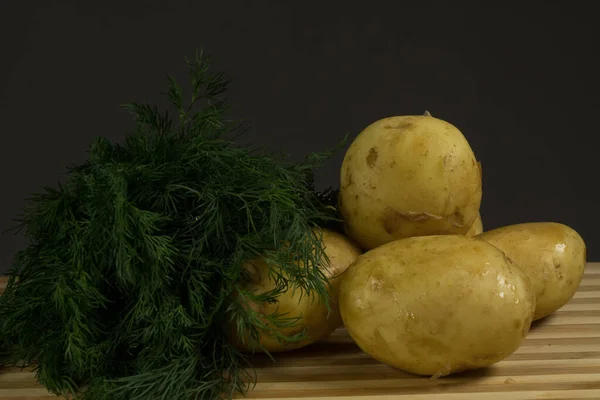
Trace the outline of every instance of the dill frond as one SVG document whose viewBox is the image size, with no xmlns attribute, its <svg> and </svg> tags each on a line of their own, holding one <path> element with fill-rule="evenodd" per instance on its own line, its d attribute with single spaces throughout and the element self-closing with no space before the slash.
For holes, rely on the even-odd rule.
<svg viewBox="0 0 600 400">
<path fill-rule="evenodd" d="M 301 163 L 289 163 L 224 140 L 224 136 L 244 127 L 224 117 L 229 107 L 224 97 L 228 82 L 222 72 L 211 72 L 210 57 L 199 51 L 194 59 L 186 60 L 192 85 L 187 95 L 171 76 L 166 94 L 172 107 L 165 112 L 152 105 L 132 103 L 124 106 L 136 120 L 136 129 L 119 145 L 100 137 L 92 144 L 87 162 L 69 168 L 68 181 L 56 188 L 47 188 L 35 196 L 19 220 L 29 246 L 16 256 L 5 293 L 0 299 L 0 360 L 3 365 L 35 365 L 37 380 L 57 395 L 76 395 L 86 400 L 218 399 L 222 394 L 245 393 L 254 381 L 248 360 L 232 346 L 223 328 L 228 318 L 237 318 L 239 326 L 256 337 L 265 324 L 242 304 L 249 301 L 277 302 L 277 297 L 286 290 L 298 290 L 328 304 L 327 281 L 318 265 L 329 263 L 314 228 L 337 223 L 335 192 L 315 192 L 313 173 L 334 150 L 309 156 Z M 259 295 L 240 290 L 243 261 L 259 256 L 267 258 L 273 266 L 270 273 L 277 284 L 273 291 Z M 271 327 L 287 327 L 295 321 L 278 314 L 267 316 Z M 280 340 L 301 340 L 299 335 Z"/>
</svg>

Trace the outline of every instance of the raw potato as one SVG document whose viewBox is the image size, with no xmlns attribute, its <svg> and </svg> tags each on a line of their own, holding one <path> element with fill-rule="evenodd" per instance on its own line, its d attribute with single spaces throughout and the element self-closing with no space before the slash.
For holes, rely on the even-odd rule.
<svg viewBox="0 0 600 400">
<path fill-rule="evenodd" d="M 532 320 L 535 304 L 534 292 L 526 275 L 498 249 L 484 241 L 462 235 L 441 235 L 406 238 L 384 245 L 361 255 L 344 275 L 340 290 L 340 310 L 346 328 L 358 346 L 378 360 L 411 373 L 438 377 L 457 372 L 488 366 L 507 357 L 516 350 L 527 334 Z"/>
<path fill-rule="evenodd" d="M 477 216 L 474 222 L 466 234 L 468 236 L 474 236 L 479 234 L 483 232 L 483 226 L 481 216 L 479 212 L 478 212 Z"/>
<path fill-rule="evenodd" d="M 328 312 L 327 307 L 314 296 L 303 296 L 299 302 L 301 291 L 297 290 L 292 296 L 292 289 L 278 297 L 278 304 L 252 304 L 252 308 L 266 315 L 274 314 L 278 305 L 280 313 L 290 313 L 285 317 L 303 317 L 293 326 L 280 332 L 288 337 L 306 328 L 308 336 L 304 340 L 295 342 L 283 343 L 266 332 L 261 335 L 260 342 L 267 351 L 272 352 L 288 351 L 302 347 L 315 342 L 327 336 L 342 324 L 339 307 L 337 302 L 341 277 L 348 267 L 361 253 L 360 249 L 345 236 L 333 231 L 323 229 L 323 241 L 326 253 L 330 262 L 329 269 L 324 271 L 330 282 L 330 291 L 331 299 L 330 303 L 331 311 Z M 260 293 L 273 289 L 276 285 L 268 278 L 268 265 L 263 259 L 250 262 L 246 266 L 251 269 L 254 281 L 246 286 Z M 241 351 L 251 352 L 251 346 L 247 339 L 245 345 L 240 338 L 235 337 L 235 329 L 231 329 L 234 342 Z"/>
<path fill-rule="evenodd" d="M 341 169 L 339 208 L 347 226 L 347 232 L 363 249 L 367 250 L 398 239 L 415 236 L 449 234 L 466 234 L 475 220 L 480 206 L 482 193 L 481 168 L 469 144 L 461 132 L 448 122 L 429 116 L 399 116 L 379 120 L 365 128 L 356 138 L 347 150 Z"/>
<path fill-rule="evenodd" d="M 586 263 L 586 246 L 580 235 L 573 229 L 563 224 L 548 222 L 540 222 L 511 225 L 491 230 L 477 236 L 495 246 L 506 253 L 530 278 L 537 298 L 534 320 L 542 318 L 559 309 L 571 299 L 577 290 L 581 281 Z"/>
</svg>

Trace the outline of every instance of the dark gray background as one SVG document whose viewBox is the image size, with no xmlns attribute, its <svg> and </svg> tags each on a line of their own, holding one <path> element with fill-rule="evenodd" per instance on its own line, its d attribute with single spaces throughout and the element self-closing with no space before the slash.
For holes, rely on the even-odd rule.
<svg viewBox="0 0 600 400">
<path fill-rule="evenodd" d="M 485 228 L 527 221 L 556 221 L 570 225 L 584 237 L 588 246 L 588 259 L 600 262 L 598 197 L 593 197 L 599 168 L 593 139 L 598 133 L 599 86 L 597 54 L 599 33 L 592 2 L 543 1 L 501 2 L 494 6 L 482 1 L 358 2 L 357 7 L 341 1 L 132 1 L 2 1 L 0 7 L 0 152 L 1 189 L 0 228 L 8 227 L 25 203 L 24 198 L 42 185 L 56 183 L 68 163 L 84 160 L 89 142 L 99 134 L 120 141 L 132 127 L 129 116 L 118 105 L 130 101 L 159 102 L 167 73 L 184 76 L 183 58 L 202 46 L 214 56 L 216 68 L 225 70 L 233 81 L 229 94 L 235 117 L 243 118 L 254 127 L 244 141 L 275 150 L 288 150 L 295 157 L 334 146 L 348 131 L 352 138 L 371 122 L 389 115 L 420 114 L 426 109 L 457 126 L 464 133 L 483 165 L 484 194 L 482 213 Z M 0 270 L 8 269 L 15 251 L 24 245 L 22 237 L 6 234 L 0 237 Z M 342 155 L 341 151 L 319 175 L 319 186 L 336 185 Z"/>
</svg>

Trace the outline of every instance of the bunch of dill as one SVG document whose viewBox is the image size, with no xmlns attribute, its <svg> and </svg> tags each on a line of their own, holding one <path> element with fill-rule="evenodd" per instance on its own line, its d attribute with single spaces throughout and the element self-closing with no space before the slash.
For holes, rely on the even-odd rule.
<svg viewBox="0 0 600 400">
<path fill-rule="evenodd" d="M 38 381 L 56 394 L 92 400 L 213 399 L 246 392 L 255 380 L 247 359 L 232 346 L 223 328 L 230 318 L 236 322 L 241 335 L 246 332 L 256 339 L 261 328 L 280 336 L 276 328 L 296 323 L 294 319 L 280 314 L 261 316 L 245 305 L 249 302 L 275 302 L 282 291 L 297 289 L 328 304 L 327 282 L 318 265 L 328 264 L 316 227 L 336 223 L 335 192 L 316 193 L 313 183 L 314 171 L 333 151 L 310 155 L 301 163 L 288 163 L 237 145 L 223 137 L 241 128 L 225 117 L 228 106 L 224 96 L 228 83 L 222 72 L 211 72 L 210 59 L 201 52 L 188 61 L 191 89 L 186 97 L 176 80 L 170 76 L 168 95 L 174 117 L 152 105 L 132 104 L 125 106 L 137 120 L 137 129 L 120 145 L 101 138 L 92 144 L 87 162 L 69 168 L 67 182 L 33 197 L 31 204 L 23 213 L 19 227 L 27 234 L 28 246 L 16 256 L 5 293 L 0 298 L 0 364 L 34 367 Z M 243 291 L 243 262 L 259 255 L 271 262 L 271 276 L 277 283 L 276 290 L 260 294 Z M 302 340 L 299 335 L 281 340 Z"/>
</svg>

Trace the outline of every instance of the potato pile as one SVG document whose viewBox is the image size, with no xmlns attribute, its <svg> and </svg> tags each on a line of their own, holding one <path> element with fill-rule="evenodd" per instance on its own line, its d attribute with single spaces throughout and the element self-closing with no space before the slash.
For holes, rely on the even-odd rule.
<svg viewBox="0 0 600 400">
<path fill-rule="evenodd" d="M 554 222 L 525 223 L 484 231 L 480 211 L 482 196 L 482 176 L 481 165 L 463 134 L 454 125 L 427 114 L 419 116 L 399 116 L 381 119 L 366 127 L 349 146 L 341 167 L 338 209 L 343 219 L 345 235 L 327 231 L 325 239 L 326 250 L 337 272 L 331 280 L 334 305 L 329 314 L 322 303 L 299 303 L 291 296 L 283 298 L 279 304 L 293 315 L 303 315 L 302 325 L 310 334 L 310 339 L 286 348 L 266 337 L 261 340 L 270 352 L 295 349 L 322 339 L 343 323 L 358 346 L 374 358 L 410 373 L 436 377 L 491 365 L 507 357 L 518 348 L 529 331 L 532 321 L 548 316 L 570 300 L 580 285 L 586 263 L 586 246 L 580 235 L 570 227 Z M 262 277 L 252 284 L 265 290 L 269 287 L 268 278 Z"/>
<path fill-rule="evenodd" d="M 517 349 L 529 330 L 532 321 L 547 316 L 567 303 L 579 287 L 586 261 L 586 249 L 583 240 L 573 229 L 558 223 L 527 223 L 504 227 L 484 232 L 479 210 L 482 197 L 481 166 L 463 135 L 455 126 L 429 115 L 386 118 L 375 122 L 362 131 L 348 149 L 342 165 L 339 209 L 344 218 L 346 233 L 366 251 L 349 268 L 342 281 L 339 300 L 342 319 L 350 335 L 363 350 L 381 361 L 414 374 L 440 376 L 490 365 L 508 356 Z"/>
</svg>

